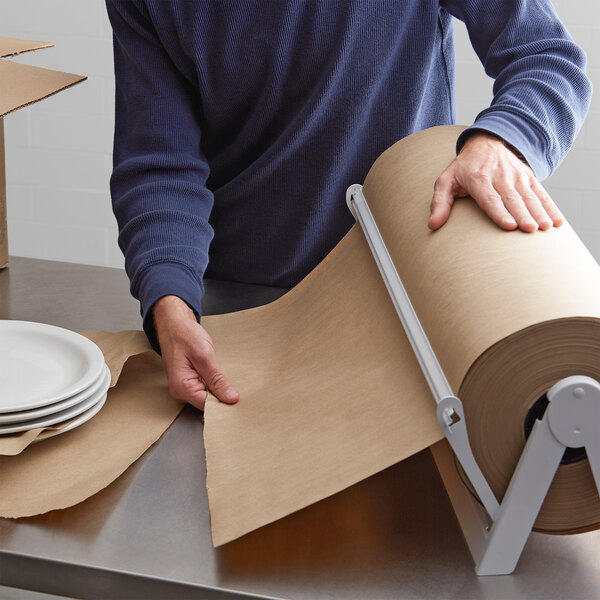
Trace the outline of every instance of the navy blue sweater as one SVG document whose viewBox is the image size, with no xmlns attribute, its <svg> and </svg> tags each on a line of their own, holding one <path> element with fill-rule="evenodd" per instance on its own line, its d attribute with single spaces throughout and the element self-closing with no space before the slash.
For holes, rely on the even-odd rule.
<svg viewBox="0 0 600 600">
<path fill-rule="evenodd" d="M 493 104 L 481 112 L 473 126 L 498 134 L 523 154 L 539 178 L 547 177 L 565 155 L 581 125 L 590 99 L 590 84 L 584 73 L 585 57 L 558 20 L 549 0 L 106 0 L 113 28 L 116 86 L 116 114 L 114 160 L 111 190 L 132 294 L 140 300 L 146 330 L 155 345 L 150 310 L 156 300 L 169 293 L 183 298 L 199 315 L 204 277 L 291 287 L 314 268 L 354 223 L 343 198 L 347 185 L 362 181 L 377 156 L 401 137 L 431 126 L 455 122 L 452 15 L 466 22 L 475 51 L 495 83 Z"/>
</svg>

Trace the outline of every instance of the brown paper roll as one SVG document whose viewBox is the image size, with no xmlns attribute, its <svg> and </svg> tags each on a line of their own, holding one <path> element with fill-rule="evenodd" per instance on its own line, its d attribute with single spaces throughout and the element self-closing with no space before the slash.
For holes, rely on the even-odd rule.
<svg viewBox="0 0 600 600">
<path fill-rule="evenodd" d="M 572 318 L 544 322 L 518 332 L 496 344 L 481 356 L 469 371 L 460 388 L 471 435 L 471 444 L 485 475 L 497 497 L 502 498 L 525 443 L 524 423 L 529 409 L 559 379 L 572 375 L 587 375 L 600 380 L 600 365 L 598 353 L 598 341 L 600 337 L 600 323 L 596 318 Z M 560 466 L 535 525 L 536 530 L 548 533 L 573 533 L 599 527 L 600 519 L 600 503 L 588 460 L 584 459 Z"/>
<path fill-rule="evenodd" d="M 525 417 L 534 404 L 558 380 L 569 375 L 585 375 L 600 379 L 600 268 L 569 225 L 533 234 L 500 231 L 470 199 L 456 201 L 449 222 L 439 231 L 432 234 L 419 225 L 426 221 L 433 182 L 452 159 L 458 128 L 444 127 L 418 133 L 392 147 L 378 159 L 365 181 L 364 192 L 409 295 L 452 386 L 462 400 L 474 454 L 498 499 L 502 498 L 525 443 Z M 571 464 L 560 466 L 535 526 L 538 530 L 551 533 L 572 533 L 600 526 L 600 503 L 587 458 Z"/>
<path fill-rule="evenodd" d="M 219 545 L 336 492 L 442 439 L 435 417 L 435 404 L 360 229 L 356 224 L 323 262 L 292 291 L 270 305 L 230 315 L 204 319 L 219 352 L 222 367 L 242 394 L 237 406 L 222 405 L 213 399 L 207 403 L 204 430 L 208 470 L 207 481 L 214 544 Z M 365 179 L 364 192 L 388 249 L 453 390 L 463 401 L 476 459 L 500 500 L 525 443 L 524 420 L 531 406 L 557 379 L 572 374 L 599 376 L 600 268 L 568 225 L 535 234 L 501 231 L 470 199 L 456 201 L 448 223 L 435 233 L 426 228 L 435 180 L 455 157 L 455 143 L 461 127 L 447 126 L 422 131 L 397 143 L 378 159 Z M 549 532 L 571 532 L 596 527 L 600 519 L 598 499 L 586 460 L 560 468 L 536 527 Z"/>
</svg>

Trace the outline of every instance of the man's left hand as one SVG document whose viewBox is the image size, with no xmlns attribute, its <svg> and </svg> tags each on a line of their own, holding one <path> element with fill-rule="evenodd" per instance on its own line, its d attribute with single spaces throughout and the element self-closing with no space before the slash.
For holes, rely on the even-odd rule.
<svg viewBox="0 0 600 600">
<path fill-rule="evenodd" d="M 428 226 L 433 230 L 440 228 L 448 219 L 454 199 L 470 195 L 483 211 L 502 229 L 511 230 L 518 228 L 526 232 L 533 232 L 538 229 L 546 230 L 554 226 L 558 227 L 564 223 L 564 218 L 548 194 L 535 177 L 530 167 L 516 156 L 501 140 L 490 134 L 476 133 L 467 140 L 456 158 L 440 176 L 435 183 Z"/>
</svg>

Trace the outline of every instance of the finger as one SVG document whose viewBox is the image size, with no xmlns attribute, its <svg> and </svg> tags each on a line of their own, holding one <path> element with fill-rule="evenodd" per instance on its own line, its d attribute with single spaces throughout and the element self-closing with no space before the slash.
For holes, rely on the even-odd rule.
<svg viewBox="0 0 600 600">
<path fill-rule="evenodd" d="M 434 187 L 434 192 L 430 207 L 430 217 L 428 223 L 428 227 L 432 230 L 437 230 L 448 220 L 454 200 L 453 186 L 452 183 L 453 177 L 444 172 L 436 181 Z"/>
<path fill-rule="evenodd" d="M 179 402 L 184 403 L 189 403 L 203 411 L 208 393 L 205 385 L 194 369 L 187 365 L 174 365 L 167 373 L 170 395 Z"/>
<path fill-rule="evenodd" d="M 536 194 L 531 187 L 532 182 L 528 180 L 522 179 L 517 182 L 516 189 L 526 206 L 528 211 L 537 224 L 540 230 L 544 231 L 550 229 L 553 225 L 553 220 L 547 212 Z"/>
<path fill-rule="evenodd" d="M 219 401 L 230 404 L 236 403 L 239 399 L 239 394 L 227 379 L 217 363 L 216 357 L 211 349 L 203 349 L 192 356 L 193 366 L 204 381 L 209 390 Z"/>
<path fill-rule="evenodd" d="M 543 186 L 535 179 L 532 184 L 532 188 L 540 201 L 546 212 L 552 221 L 555 227 L 559 227 L 565 223 L 565 219 L 560 210 L 551 198 Z"/>
<path fill-rule="evenodd" d="M 515 219 L 507 209 L 500 194 L 494 188 L 488 178 L 480 176 L 471 177 L 467 191 L 478 205 L 492 220 L 497 225 L 503 229 L 508 230 L 513 230 L 518 227 Z"/>
<path fill-rule="evenodd" d="M 525 232 L 531 233 L 538 229 L 538 224 L 529 211 L 523 199 L 515 187 L 513 183 L 505 180 L 496 183 L 496 188 L 501 197 L 506 210 L 510 213 L 516 222 L 519 229 Z"/>
</svg>

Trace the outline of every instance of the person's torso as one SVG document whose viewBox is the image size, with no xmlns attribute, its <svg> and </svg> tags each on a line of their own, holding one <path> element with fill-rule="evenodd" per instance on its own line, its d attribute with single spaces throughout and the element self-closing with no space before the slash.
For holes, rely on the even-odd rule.
<svg viewBox="0 0 600 600">
<path fill-rule="evenodd" d="M 438 0 L 237 0 L 147 1 L 150 18 L 174 64 L 197 91 L 202 132 L 201 147 L 211 169 L 208 185 L 216 198 L 210 221 L 215 231 L 206 276 L 280 285 L 293 285 L 315 266 L 354 223 L 345 205 L 344 192 L 348 185 L 362 181 L 375 158 L 395 141 L 415 131 L 454 120 L 452 30 L 449 16 L 439 8 Z"/>
</svg>

